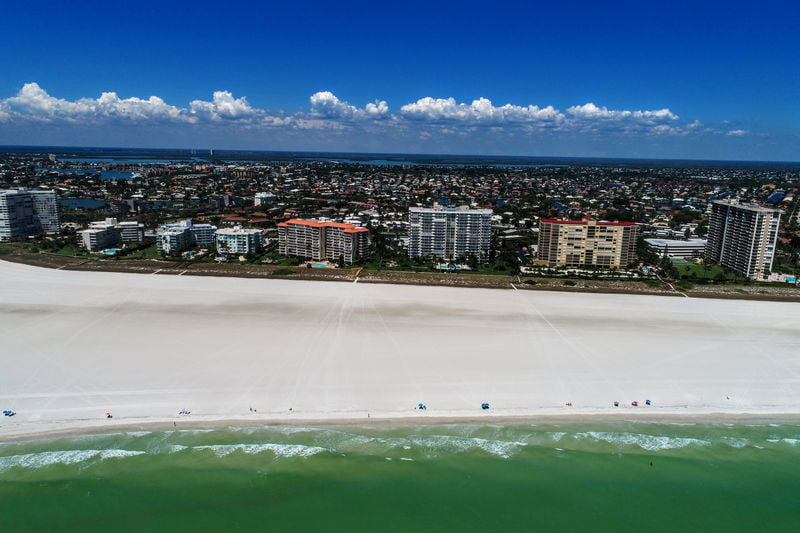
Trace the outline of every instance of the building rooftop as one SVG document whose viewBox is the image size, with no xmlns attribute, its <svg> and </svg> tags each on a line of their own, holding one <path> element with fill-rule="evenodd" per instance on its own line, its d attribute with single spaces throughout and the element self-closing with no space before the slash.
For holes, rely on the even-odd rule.
<svg viewBox="0 0 800 533">
<path fill-rule="evenodd" d="M 225 228 L 217 230 L 216 235 L 248 235 L 262 232 L 258 229 L 246 228 L 238 227 L 239 226 L 231 228 Z"/>
<path fill-rule="evenodd" d="M 475 214 L 492 214 L 492 209 L 472 209 L 468 206 L 448 207 L 439 205 L 431 207 L 409 207 L 409 212 L 445 212 L 454 213 L 461 212 Z"/>
<path fill-rule="evenodd" d="M 686 246 L 690 245 L 699 246 L 705 246 L 707 242 L 705 239 L 676 240 L 670 239 L 646 238 L 645 241 L 649 244 L 656 246 Z"/>
<path fill-rule="evenodd" d="M 601 221 L 587 220 L 575 221 L 569 220 L 547 219 L 542 219 L 541 222 L 546 223 L 556 224 L 575 225 L 586 225 L 591 222 L 595 222 L 598 226 L 634 226 L 637 224 L 634 222 L 611 222 Z"/>
<path fill-rule="evenodd" d="M 712 201 L 712 204 L 734 207 L 749 211 L 761 213 L 782 213 L 782 211 L 778 209 L 766 207 L 750 203 L 741 203 L 732 199 L 725 199 L 721 200 L 716 200 Z"/>
<path fill-rule="evenodd" d="M 327 221 L 306 220 L 298 219 L 291 219 L 284 222 L 277 224 L 280 227 L 287 227 L 290 225 L 301 225 L 313 227 L 332 227 L 344 229 L 345 231 L 349 230 L 368 231 L 368 229 L 359 227 L 353 224 Z"/>
</svg>

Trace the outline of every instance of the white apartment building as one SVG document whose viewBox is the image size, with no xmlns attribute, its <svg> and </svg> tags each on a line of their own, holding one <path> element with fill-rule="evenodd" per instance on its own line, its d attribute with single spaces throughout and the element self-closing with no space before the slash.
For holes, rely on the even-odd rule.
<svg viewBox="0 0 800 533">
<path fill-rule="evenodd" d="M 120 233 L 114 224 L 102 222 L 93 222 L 90 228 L 77 232 L 78 242 L 78 246 L 92 253 L 96 253 L 106 249 L 113 248 L 122 243 Z"/>
<path fill-rule="evenodd" d="M 55 191 L 49 190 L 29 190 L 21 187 L 20 189 L 0 190 L 0 241 L 22 238 L 42 232 L 49 233 L 58 233 L 60 229 L 58 209 L 58 199 Z"/>
<path fill-rule="evenodd" d="M 217 227 L 207 223 L 195 224 L 189 218 L 180 222 L 164 224 L 158 231 L 158 244 L 161 252 L 168 255 L 180 253 L 195 245 L 200 246 L 210 246 L 215 244 L 215 240 L 214 236 L 217 231 Z"/>
<path fill-rule="evenodd" d="M 208 246 L 214 244 L 214 235 L 218 228 L 208 223 L 193 223 L 191 219 L 187 219 L 179 222 L 166 224 L 162 225 L 162 230 L 182 230 L 187 229 L 190 233 L 191 244 L 201 246 Z"/>
<path fill-rule="evenodd" d="M 249 229 L 238 226 L 231 228 L 224 228 L 216 231 L 215 236 L 217 252 L 223 255 L 242 255 L 255 254 L 261 250 L 262 232 L 258 229 Z"/>
<path fill-rule="evenodd" d="M 142 242 L 144 239 L 144 224 L 134 221 L 125 221 L 123 222 L 119 222 L 115 225 L 120 233 L 121 240 L 125 243 L 130 242 Z"/>
<path fill-rule="evenodd" d="M 650 249 L 662 257 L 691 258 L 695 258 L 702 257 L 707 243 L 706 239 L 676 240 L 670 239 L 648 238 L 645 241 Z"/>
<path fill-rule="evenodd" d="M 259 206 L 271 204 L 273 200 L 273 194 L 266 192 L 261 192 L 254 195 L 254 206 Z"/>
<path fill-rule="evenodd" d="M 778 231 L 782 211 L 751 204 L 739 203 L 735 200 L 718 200 L 711 203 L 711 215 L 708 232 L 708 242 L 705 252 L 706 258 L 752 279 L 766 279 L 770 274 L 776 249 Z"/>
<path fill-rule="evenodd" d="M 313 220 L 292 219 L 278 224 L 279 240 L 279 251 L 283 255 L 306 258 L 318 261 L 328 260 L 333 261 L 341 261 L 345 264 L 352 264 L 367 257 L 369 253 L 369 229 L 348 223 Z"/>
<path fill-rule="evenodd" d="M 82 230 L 77 232 L 78 244 L 81 248 L 91 252 L 96 252 L 130 242 L 140 242 L 144 240 L 144 225 L 135 221 L 120 222 L 115 218 L 107 218 L 102 221 L 94 221 L 89 223 L 88 229 Z"/>
<path fill-rule="evenodd" d="M 411 207 L 409 211 L 409 235 L 408 254 L 410 258 L 433 257 L 442 260 L 456 260 L 462 257 L 473 256 L 483 263 L 488 262 L 491 244 L 491 221 L 492 211 L 488 209 L 470 209 L 466 207 L 455 207 L 451 208 L 435 206 L 433 208 Z"/>
<path fill-rule="evenodd" d="M 120 234 L 120 242 L 140 242 L 144 240 L 144 224 L 134 221 L 129 221 L 119 222 L 117 218 L 110 217 L 112 218 L 107 218 L 102 221 L 89 222 L 89 229 L 98 228 L 103 228 L 110 225 L 116 228 Z"/>
<path fill-rule="evenodd" d="M 160 230 L 157 235 L 157 245 L 162 254 L 167 255 L 176 255 L 188 249 L 191 245 L 191 234 L 187 228 L 182 229 L 176 229 Z"/>
</svg>

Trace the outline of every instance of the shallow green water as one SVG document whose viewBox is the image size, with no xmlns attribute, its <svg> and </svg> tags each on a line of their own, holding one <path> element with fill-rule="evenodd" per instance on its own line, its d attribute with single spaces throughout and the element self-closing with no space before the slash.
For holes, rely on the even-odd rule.
<svg viewBox="0 0 800 533">
<path fill-rule="evenodd" d="M 487 425 L 453 425 L 418 427 L 285 427 L 129 433 L 0 445 L 0 531 L 70 530 L 91 531 L 229 530 L 310 531 L 726 531 L 800 531 L 800 426 L 793 424 L 731 425 L 616 423 L 491 426 Z"/>
</svg>

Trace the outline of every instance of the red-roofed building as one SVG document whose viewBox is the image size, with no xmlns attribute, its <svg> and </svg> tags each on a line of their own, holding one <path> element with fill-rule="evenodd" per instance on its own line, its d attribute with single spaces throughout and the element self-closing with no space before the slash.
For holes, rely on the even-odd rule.
<svg viewBox="0 0 800 533">
<path fill-rule="evenodd" d="M 578 221 L 542 219 L 540 223 L 538 256 L 537 263 L 549 266 L 566 266 L 570 267 L 595 266 L 604 268 L 623 267 L 634 262 L 636 245 L 638 234 L 638 226 L 633 222 L 606 222 L 591 220 Z"/>
<path fill-rule="evenodd" d="M 283 255 L 307 258 L 319 261 L 325 260 L 340 261 L 346 264 L 352 264 L 359 260 L 367 257 L 369 253 L 369 229 L 345 223 L 311 220 L 291 219 L 277 225 L 279 234 L 279 251 Z"/>
</svg>

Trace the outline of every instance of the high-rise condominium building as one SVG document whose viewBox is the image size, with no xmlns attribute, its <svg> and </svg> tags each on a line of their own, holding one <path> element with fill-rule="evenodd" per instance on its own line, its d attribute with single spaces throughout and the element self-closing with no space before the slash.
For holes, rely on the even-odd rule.
<svg viewBox="0 0 800 533">
<path fill-rule="evenodd" d="M 278 224 L 279 238 L 279 252 L 284 255 L 307 258 L 319 261 L 325 260 L 342 261 L 346 264 L 352 264 L 369 256 L 369 229 L 351 224 L 325 221 L 292 219 Z"/>
<path fill-rule="evenodd" d="M 473 256 L 483 263 L 488 262 L 491 245 L 491 221 L 492 211 L 488 209 L 470 209 L 466 207 L 455 207 L 451 208 L 436 206 L 432 208 L 410 207 L 409 212 L 409 238 L 408 253 L 410 258 L 431 257 L 451 261 L 469 256 Z"/>
<path fill-rule="evenodd" d="M 224 255 L 242 255 L 255 254 L 261 250 L 261 245 L 262 235 L 261 230 L 242 228 L 240 225 L 232 228 L 224 228 L 216 231 L 215 236 L 217 252 Z"/>
<path fill-rule="evenodd" d="M 606 268 L 626 266 L 634 261 L 639 226 L 632 222 L 603 222 L 591 220 L 577 221 L 542 219 L 539 227 L 538 264 L 550 266 L 566 266 L 570 267 L 595 266 Z"/>
<path fill-rule="evenodd" d="M 734 200 L 718 200 L 711 203 L 712 209 L 708 232 L 708 241 L 705 252 L 706 258 L 752 279 L 763 279 L 769 276 L 775 252 L 779 225 L 782 211 L 751 204 L 738 203 Z"/>
<path fill-rule="evenodd" d="M 0 190 L 0 241 L 22 238 L 42 232 L 47 233 L 58 233 L 60 229 L 58 206 L 58 199 L 55 191 L 49 190 L 31 190 L 20 188 L 21 189 Z"/>
</svg>

